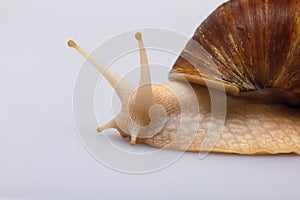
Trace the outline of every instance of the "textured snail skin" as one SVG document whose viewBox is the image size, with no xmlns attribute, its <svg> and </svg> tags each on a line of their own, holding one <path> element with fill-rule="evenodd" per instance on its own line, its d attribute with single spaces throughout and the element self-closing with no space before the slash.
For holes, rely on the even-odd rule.
<svg viewBox="0 0 300 200">
<path fill-rule="evenodd" d="M 74 48 L 91 62 L 104 76 L 115 90 L 122 103 L 121 112 L 111 121 L 97 129 L 100 132 L 110 128 L 116 128 L 123 138 L 130 137 L 130 144 L 143 143 L 156 147 L 187 151 L 207 151 L 223 153 L 252 154 L 268 154 L 291 153 L 300 154 L 300 0 L 231 0 L 219 7 L 198 27 L 193 37 L 188 43 L 175 63 L 169 75 L 170 82 L 162 85 L 152 86 L 149 71 L 149 67 L 141 33 L 136 34 L 140 49 L 141 70 L 140 85 L 135 88 L 115 73 L 96 60 L 74 42 L 69 40 L 68 45 Z M 213 105 L 211 95 L 221 100 L 225 93 L 220 90 L 223 86 L 226 92 L 225 102 L 226 112 L 220 107 Z M 221 121 L 224 122 L 222 129 L 214 132 L 209 132 L 210 128 Z M 182 82 L 184 79 L 195 85 L 191 88 L 189 83 Z"/>
<path fill-rule="evenodd" d="M 227 111 L 224 126 L 212 149 L 201 149 L 201 151 L 207 151 L 223 153 L 252 154 L 267 154 L 290 153 L 295 153 L 300 154 L 300 109 L 296 109 L 288 106 L 281 103 L 253 101 L 252 99 L 237 97 L 227 95 Z M 208 90 L 204 87 L 194 85 L 193 88 L 198 97 L 201 118 L 199 122 L 199 128 L 194 138 L 189 131 L 191 124 L 182 124 L 183 128 L 186 132 L 177 133 L 180 116 L 180 112 L 177 106 L 170 105 L 166 106 L 173 109 L 169 111 L 168 120 L 162 130 L 153 137 L 141 141 L 152 146 L 162 148 L 166 147 L 171 149 L 193 151 L 200 151 L 203 141 L 205 137 L 211 137 L 207 133 L 211 118 L 211 108 Z M 191 106 L 187 121 L 192 121 L 199 113 L 195 113 Z M 152 91 L 160 93 L 161 88 L 158 86 Z M 174 97 L 166 97 L 166 92 L 160 99 L 171 99 Z M 176 134 L 180 135 L 178 139 L 174 143 L 174 138 L 176 138 Z M 222 94 L 222 93 L 214 89 L 214 92 Z M 172 104 L 173 100 L 168 102 Z M 159 97 L 155 98 L 159 101 Z M 211 138 L 212 141 L 216 138 Z M 177 84 L 175 82 L 170 84 Z"/>
</svg>

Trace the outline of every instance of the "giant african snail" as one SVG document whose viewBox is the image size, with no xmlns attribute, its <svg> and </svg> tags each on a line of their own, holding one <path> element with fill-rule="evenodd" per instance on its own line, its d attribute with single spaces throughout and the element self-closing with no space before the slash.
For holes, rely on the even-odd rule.
<svg viewBox="0 0 300 200">
<path fill-rule="evenodd" d="M 192 38 L 188 43 L 175 63 L 169 75 L 170 82 L 162 85 L 151 85 L 147 57 L 140 32 L 136 34 L 140 49 L 141 70 L 140 87 L 135 88 L 104 65 L 90 56 L 73 41 L 69 41 L 68 45 L 75 48 L 92 63 L 109 82 L 115 90 L 123 105 L 120 113 L 111 121 L 97 130 L 101 131 L 111 128 L 117 128 L 123 138 L 130 137 L 130 144 L 144 143 L 161 148 L 165 147 L 180 150 L 199 151 L 207 132 L 207 123 L 211 113 L 211 103 L 207 86 L 213 87 L 214 93 L 218 94 L 218 90 L 223 84 L 227 93 L 227 112 L 224 126 L 212 151 L 216 152 L 246 154 L 261 154 L 294 153 L 300 154 L 300 93 L 300 0 L 230 0 L 219 7 L 199 26 Z M 176 125 L 183 111 L 177 98 L 179 92 L 185 93 L 182 101 L 188 106 L 190 120 L 199 115 L 199 111 L 193 109 L 193 105 L 189 102 L 191 97 L 190 93 L 196 93 L 201 116 L 198 128 L 191 142 L 189 132 L 181 133 Z M 193 91 L 186 87 L 187 83 L 181 82 L 182 76 L 191 83 Z M 176 134 L 180 135 L 180 140 L 172 142 Z M 190 124 L 183 125 L 188 130 Z M 206 51 L 210 55 L 204 55 Z"/>
</svg>

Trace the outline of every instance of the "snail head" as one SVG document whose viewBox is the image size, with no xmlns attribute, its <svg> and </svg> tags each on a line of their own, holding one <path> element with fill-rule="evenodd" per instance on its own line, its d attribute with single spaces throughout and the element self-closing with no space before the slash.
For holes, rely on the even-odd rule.
<svg viewBox="0 0 300 200">
<path fill-rule="evenodd" d="M 166 88 L 161 86 L 151 84 L 151 79 L 148 61 L 144 44 L 142 38 L 142 34 L 138 32 L 135 35 L 139 45 L 140 59 L 140 79 L 138 87 L 133 86 L 124 79 L 100 62 L 96 60 L 72 40 L 68 41 L 68 46 L 74 48 L 88 60 L 107 80 L 114 89 L 122 104 L 120 113 L 115 116 L 115 118 L 97 129 L 98 133 L 108 129 L 113 128 L 117 129 L 122 137 L 125 138 L 130 137 L 130 144 L 135 146 L 136 142 L 143 143 L 144 139 L 151 137 L 161 130 L 167 120 L 167 115 L 171 112 L 172 107 L 176 106 L 176 96 Z M 169 102 L 173 102 L 171 106 Z"/>
</svg>

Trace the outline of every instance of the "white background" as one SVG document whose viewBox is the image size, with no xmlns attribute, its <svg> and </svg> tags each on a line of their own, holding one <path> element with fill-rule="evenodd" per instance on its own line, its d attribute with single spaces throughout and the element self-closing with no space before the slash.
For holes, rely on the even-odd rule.
<svg viewBox="0 0 300 200">
<path fill-rule="evenodd" d="M 160 1 L 156 0 L 148 1 L 90 1 L 46 1 L 30 0 L 8 1 L 0 0 L 0 85 L 1 99 L 0 110 L 1 114 L 0 149 L 0 199 L 167 199 L 299 199 L 300 161 L 299 157 L 294 155 L 278 156 L 247 156 L 211 154 L 204 160 L 199 160 L 196 153 L 187 153 L 173 165 L 163 170 L 154 173 L 139 175 L 120 173 L 102 165 L 90 156 L 82 146 L 74 128 L 72 109 L 72 96 L 73 86 L 78 70 L 85 60 L 65 45 L 69 38 L 80 40 L 80 44 L 90 52 L 99 44 L 114 35 L 127 30 L 143 27 L 160 27 L 176 30 L 190 37 L 198 25 L 221 1 Z"/>
</svg>

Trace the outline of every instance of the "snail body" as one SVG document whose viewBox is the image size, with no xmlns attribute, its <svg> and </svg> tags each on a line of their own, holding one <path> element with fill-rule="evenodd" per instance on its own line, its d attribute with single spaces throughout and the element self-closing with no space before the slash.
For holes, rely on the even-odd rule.
<svg viewBox="0 0 300 200">
<path fill-rule="evenodd" d="M 143 143 L 156 147 L 192 151 L 208 151 L 224 153 L 251 154 L 300 153 L 300 7 L 300 2 L 293 0 L 230 0 L 219 7 L 201 24 L 178 58 L 169 74 L 170 83 L 152 86 L 147 58 L 141 34 L 137 32 L 136 37 L 140 47 L 141 73 L 139 87 L 134 87 L 102 64 L 91 57 L 73 41 L 69 41 L 68 45 L 75 48 L 92 63 L 109 82 L 115 90 L 122 103 L 122 108 L 120 112 L 114 119 L 98 129 L 99 132 L 111 128 L 116 128 L 124 138 L 130 137 L 130 144 Z M 226 92 L 226 115 L 217 109 L 213 114 L 211 95 L 220 99 L 225 96 L 222 87 Z M 224 126 L 218 130 L 218 137 L 214 134 L 208 134 L 211 124 L 218 120 L 224 117 Z M 213 115 L 217 117 L 212 120 Z"/>
<path fill-rule="evenodd" d="M 180 133 L 183 135 L 176 142 L 172 142 L 176 136 L 177 127 L 176 125 L 180 124 L 179 120 L 180 116 L 176 115 L 170 117 L 161 131 L 153 137 L 145 139 L 144 142 L 149 145 L 161 148 L 168 146 L 168 148 L 179 150 L 184 150 L 196 152 L 200 151 L 208 151 L 226 153 L 251 154 L 263 154 L 292 153 L 300 154 L 300 132 L 300 110 L 285 105 L 281 103 L 262 101 L 253 101 L 253 99 L 227 95 L 226 98 L 226 105 L 227 105 L 225 122 L 220 134 L 215 142 L 213 149 L 205 148 L 203 144 L 204 139 L 208 137 L 207 133 L 208 127 L 211 123 L 211 107 L 210 96 L 212 92 L 215 98 L 222 97 L 223 94 L 217 90 L 212 90 L 209 92 L 207 88 L 195 85 L 193 89 L 197 95 L 200 110 L 200 123 L 196 135 L 193 135 L 193 139 L 190 143 L 191 135 L 188 131 L 194 116 L 198 114 L 192 107 L 188 110 L 190 117 L 186 121 L 190 122 L 182 125 L 187 132 Z M 181 139 L 185 136 L 187 140 Z M 167 145 L 173 143 L 169 146 Z"/>
</svg>

